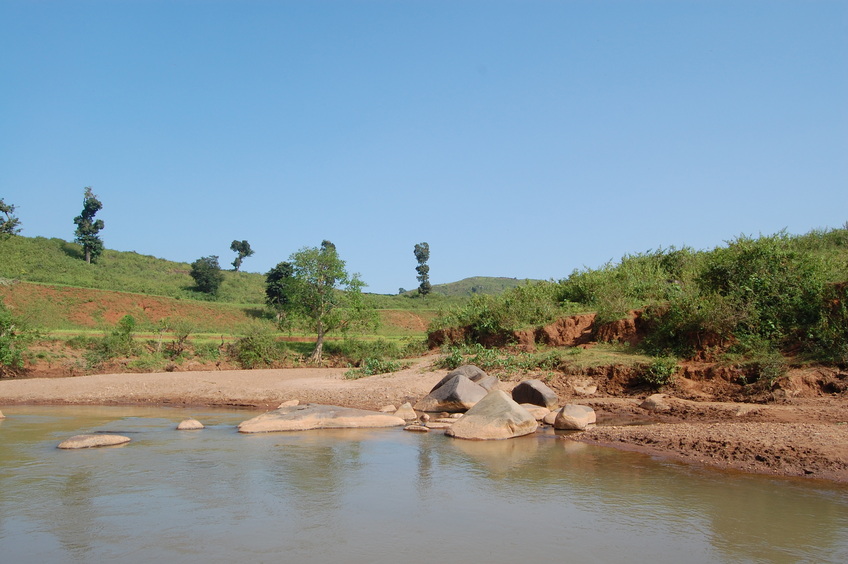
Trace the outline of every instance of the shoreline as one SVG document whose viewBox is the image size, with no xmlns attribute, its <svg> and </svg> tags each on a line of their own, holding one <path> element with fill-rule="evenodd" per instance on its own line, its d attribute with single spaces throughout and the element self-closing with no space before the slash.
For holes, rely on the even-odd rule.
<svg viewBox="0 0 848 564">
<path fill-rule="evenodd" d="M 807 398 L 773 404 L 686 401 L 671 397 L 673 408 L 668 412 L 650 412 L 640 407 L 641 399 L 632 397 L 566 397 L 560 392 L 561 403 L 579 403 L 591 406 L 598 415 L 598 425 L 585 431 L 560 435 L 562 439 L 627 450 L 703 467 L 848 485 L 848 403 L 841 397 Z M 377 410 L 383 406 L 414 402 L 426 395 L 447 371 L 433 369 L 426 358 L 399 372 L 351 380 L 344 377 L 345 369 L 315 368 L 105 374 L 62 378 L 3 379 L 0 383 L 0 412 L 5 405 L 77 405 L 242 408 L 267 411 L 287 400 Z M 508 392 L 518 381 L 501 381 L 500 388 Z"/>
</svg>

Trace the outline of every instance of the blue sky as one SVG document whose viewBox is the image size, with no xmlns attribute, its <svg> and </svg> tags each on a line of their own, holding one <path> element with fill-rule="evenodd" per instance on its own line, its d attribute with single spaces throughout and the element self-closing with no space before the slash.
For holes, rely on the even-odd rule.
<svg viewBox="0 0 848 564">
<path fill-rule="evenodd" d="M 186 262 L 216 254 L 226 266 L 233 260 L 230 241 L 248 239 L 255 252 L 242 269 L 263 273 L 301 247 L 332 240 L 351 271 L 359 272 L 374 293 L 416 288 L 414 244 L 429 242 L 431 282 L 443 283 L 477 275 L 560 279 L 582 266 L 595 267 L 630 253 L 674 245 L 709 249 L 737 236 L 843 226 L 848 212 L 848 1 L 378 1 L 4 1 L 0 2 L 0 198 L 15 205 L 26 235 L 71 239 L 86 185 L 102 200 L 105 246 Z"/>
</svg>

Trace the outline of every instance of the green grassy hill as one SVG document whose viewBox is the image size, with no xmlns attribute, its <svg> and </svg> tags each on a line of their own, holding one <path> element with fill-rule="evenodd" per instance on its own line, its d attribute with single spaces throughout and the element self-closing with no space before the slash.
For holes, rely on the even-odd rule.
<svg viewBox="0 0 848 564">
<path fill-rule="evenodd" d="M 0 278 L 40 283 L 106 290 L 122 291 L 184 299 L 209 300 L 209 296 L 194 290 L 194 282 L 189 273 L 191 268 L 189 264 L 170 261 L 136 253 L 105 250 L 96 264 L 86 264 L 82 259 L 81 245 L 54 238 L 14 236 L 0 242 Z M 223 303 L 260 304 L 264 302 L 264 275 L 253 273 L 224 271 L 224 280 L 216 300 Z"/>
</svg>

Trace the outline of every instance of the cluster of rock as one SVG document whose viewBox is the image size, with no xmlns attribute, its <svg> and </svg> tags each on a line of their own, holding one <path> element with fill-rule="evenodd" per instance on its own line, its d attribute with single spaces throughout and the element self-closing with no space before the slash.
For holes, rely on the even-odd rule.
<svg viewBox="0 0 848 564">
<path fill-rule="evenodd" d="M 561 430 L 584 430 L 596 421 L 595 412 L 591 407 L 573 404 L 560 407 L 558 395 L 542 381 L 530 379 L 520 382 L 510 394 L 498 389 L 498 379 L 473 365 L 467 365 L 450 372 L 435 385 L 427 395 L 413 405 L 406 403 L 397 408 L 388 405 L 379 411 L 374 411 L 318 404 L 301 404 L 296 400 L 287 401 L 274 410 L 240 423 L 237 430 L 241 433 L 258 433 L 335 428 L 369 428 L 403 426 L 407 431 L 424 432 L 440 429 L 449 436 L 461 439 L 482 440 L 508 439 L 534 433 L 542 423 Z M 60 443 L 59 448 L 86 448 L 124 444 L 131 440 L 120 435 L 93 434 L 76 436 Z M 205 425 L 194 419 L 186 419 L 177 426 L 178 430 L 202 430 Z"/>
<path fill-rule="evenodd" d="M 594 410 L 590 407 L 570 404 L 560 408 L 558 395 L 540 380 L 526 380 L 518 384 L 512 391 L 511 396 L 497 389 L 498 380 L 474 365 L 466 365 L 449 373 L 433 387 L 429 394 L 415 404 L 414 411 L 452 414 L 465 413 L 460 419 L 438 419 L 437 422 L 448 424 L 445 434 L 458 438 L 481 440 L 514 438 L 536 432 L 540 421 L 561 430 L 583 430 L 596 421 Z M 416 431 L 427 430 L 434 427 L 430 422 L 406 427 Z"/>
</svg>

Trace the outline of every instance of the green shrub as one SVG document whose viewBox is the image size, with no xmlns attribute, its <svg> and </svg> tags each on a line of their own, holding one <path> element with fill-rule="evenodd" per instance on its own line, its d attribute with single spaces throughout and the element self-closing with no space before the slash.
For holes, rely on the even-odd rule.
<svg viewBox="0 0 848 564">
<path fill-rule="evenodd" d="M 12 376 L 24 369 L 24 357 L 27 345 L 35 334 L 30 330 L 5 307 L 0 300 L 0 377 Z"/>
<path fill-rule="evenodd" d="M 668 356 L 655 358 L 642 372 L 639 377 L 639 382 L 647 385 L 654 389 L 658 389 L 671 383 L 679 369 L 678 360 L 676 357 Z"/>
<path fill-rule="evenodd" d="M 349 379 L 357 379 L 366 376 L 395 372 L 403 369 L 408 366 L 397 361 L 377 358 L 367 358 L 362 363 L 361 367 L 349 370 L 345 373 L 345 377 Z"/>
<path fill-rule="evenodd" d="M 266 325 L 257 323 L 248 327 L 244 335 L 228 346 L 228 355 L 241 366 L 246 369 L 269 367 L 276 365 L 285 359 L 287 349 L 284 343 L 276 341 L 273 332 Z"/>
<path fill-rule="evenodd" d="M 396 342 L 384 339 L 369 340 L 348 338 L 341 341 L 330 341 L 325 343 L 325 351 L 329 354 L 334 355 L 343 359 L 347 362 L 355 366 L 360 366 L 368 359 L 397 359 L 403 357 L 403 353 L 400 346 Z"/>
<path fill-rule="evenodd" d="M 207 342 L 203 343 L 195 343 L 193 348 L 195 356 L 202 361 L 215 361 L 219 360 L 221 353 L 221 347 L 211 342 Z"/>
</svg>

